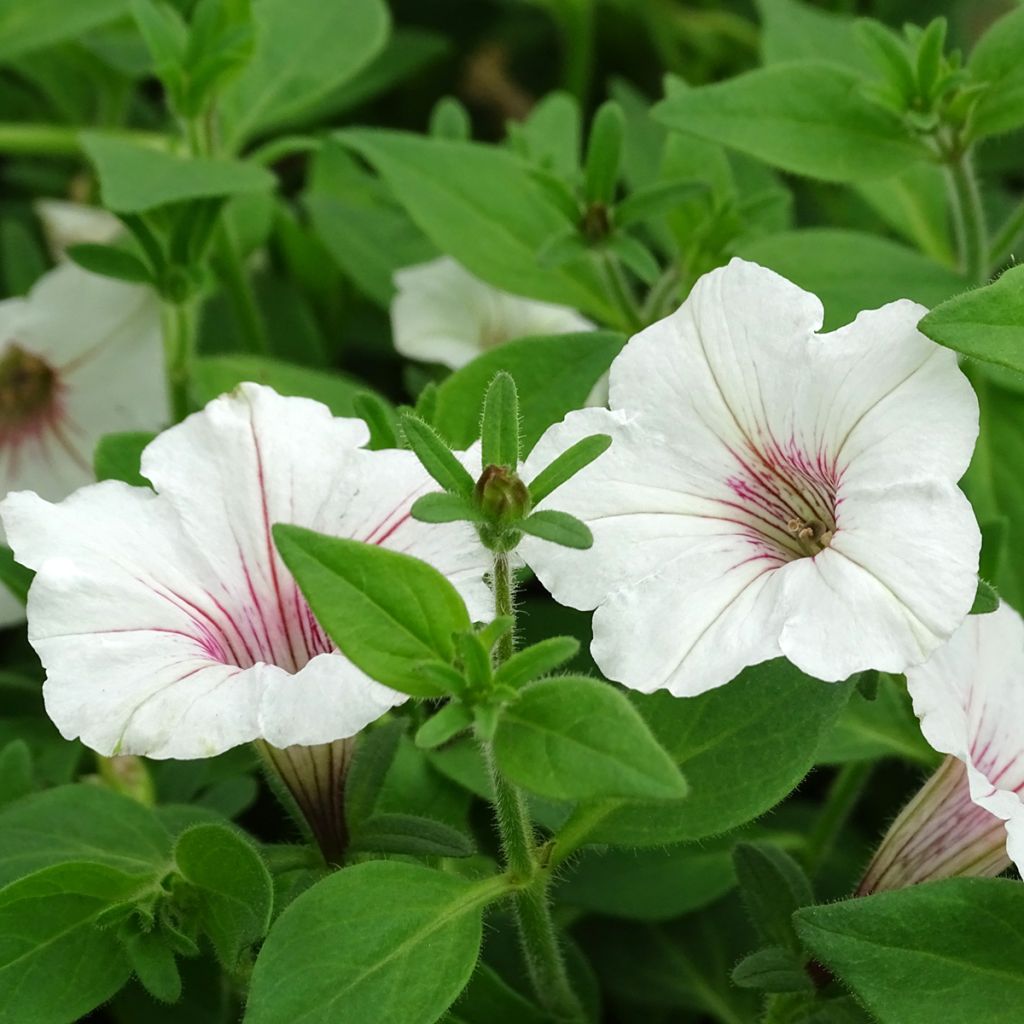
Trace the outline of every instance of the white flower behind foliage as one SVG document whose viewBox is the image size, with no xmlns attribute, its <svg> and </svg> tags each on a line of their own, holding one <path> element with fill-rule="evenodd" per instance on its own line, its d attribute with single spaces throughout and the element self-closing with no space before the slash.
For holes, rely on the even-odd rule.
<svg viewBox="0 0 1024 1024">
<path fill-rule="evenodd" d="M 593 330 L 593 324 L 573 309 L 506 293 L 476 278 L 452 258 L 441 257 L 430 262 L 400 270 L 395 276 L 397 293 L 391 304 L 391 317 L 394 345 L 399 353 L 413 360 L 439 363 L 456 370 L 486 351 L 518 338 Z"/>
<path fill-rule="evenodd" d="M 59 499 L 93 479 L 92 460 L 95 444 L 105 433 L 157 429 L 166 422 L 168 412 L 158 300 L 151 290 L 91 274 L 69 263 L 44 274 L 27 297 L 0 301 L 0 494 L 29 488 L 47 499 Z M 0 599 L 0 620 L 9 623 L 24 618 L 23 608 L 4 590 Z"/>
<path fill-rule="evenodd" d="M 578 552 L 525 539 L 523 556 L 559 602 L 580 609 L 595 609 L 593 655 L 606 676 L 639 690 L 695 695 L 727 682 L 745 667 L 783 655 L 812 676 L 836 681 L 869 667 L 898 673 L 925 660 L 963 621 L 975 595 L 980 537 L 974 514 L 956 483 L 967 467 L 978 431 L 978 403 L 952 352 L 934 345 L 915 329 L 924 308 L 904 300 L 859 315 L 854 322 L 830 334 L 818 334 L 824 312 L 817 298 L 760 266 L 737 260 L 701 278 L 680 310 L 633 337 L 611 367 L 610 410 L 585 408 L 547 431 L 528 461 L 537 468 L 581 438 L 600 431 L 614 437 L 610 450 L 541 504 L 577 515 L 593 530 L 594 548 Z"/>
<path fill-rule="evenodd" d="M 39 199 L 33 205 L 42 225 L 44 234 L 53 260 L 65 259 L 67 247 L 78 244 L 110 244 L 125 230 L 116 216 L 103 209 L 60 199 Z"/>
<path fill-rule="evenodd" d="M 180 758 L 206 757 L 259 737 L 278 747 L 321 744 L 351 736 L 405 697 L 369 679 L 333 648 L 274 548 L 270 527 L 278 521 L 389 547 L 429 561 L 457 584 L 475 618 L 486 618 L 493 607 L 483 576 L 488 560 L 469 524 L 425 525 L 409 518 L 413 500 L 436 487 L 411 451 L 365 451 L 369 431 L 361 420 L 334 418 L 325 405 L 303 398 L 283 398 L 267 387 L 244 383 L 233 395 L 221 397 L 153 441 L 143 453 L 142 471 L 156 492 L 111 481 L 85 487 L 57 505 L 28 492 L 7 496 L 0 511 L 17 558 L 37 572 L 29 596 L 29 637 L 47 671 L 44 695 L 47 711 L 66 738 L 77 737 L 101 754 L 131 753 Z"/>
</svg>

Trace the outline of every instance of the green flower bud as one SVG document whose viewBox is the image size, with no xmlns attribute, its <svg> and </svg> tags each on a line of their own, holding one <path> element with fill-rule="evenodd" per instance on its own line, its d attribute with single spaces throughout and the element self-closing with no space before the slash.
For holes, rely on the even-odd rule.
<svg viewBox="0 0 1024 1024">
<path fill-rule="evenodd" d="M 505 525 L 522 519 L 530 513 L 531 501 L 528 488 L 514 471 L 502 466 L 488 465 L 483 471 L 475 487 L 475 496 L 478 506 L 492 523 Z"/>
</svg>

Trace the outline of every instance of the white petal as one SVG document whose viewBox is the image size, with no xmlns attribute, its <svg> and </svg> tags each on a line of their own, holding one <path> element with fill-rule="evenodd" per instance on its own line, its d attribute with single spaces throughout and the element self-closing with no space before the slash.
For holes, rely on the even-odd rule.
<svg viewBox="0 0 1024 1024">
<path fill-rule="evenodd" d="M 821 396 L 823 433 L 836 457 L 844 466 L 843 486 L 854 486 L 863 481 L 925 479 L 937 475 L 955 483 L 967 469 L 978 433 L 978 401 L 967 379 L 958 366 L 956 353 L 932 343 L 915 329 L 926 308 L 903 299 L 877 310 L 861 312 L 851 324 L 818 339 L 813 363 L 814 373 L 810 386 Z"/>
<path fill-rule="evenodd" d="M 338 654 L 326 654 L 315 657 L 294 676 L 281 672 L 269 678 L 260 708 L 260 735 L 275 746 L 313 745 L 351 737 L 391 708 L 405 701 L 407 696 L 374 682 Z"/>
<path fill-rule="evenodd" d="M 807 353 L 824 314 L 817 298 L 758 265 L 735 259 L 727 266 L 701 277 L 679 310 L 634 336 L 612 364 L 610 379 L 610 406 L 640 415 L 646 427 L 670 443 L 703 453 L 703 448 L 720 449 L 724 438 L 733 446 L 747 438 L 758 444 L 773 438 L 784 444 L 795 433 L 798 439 L 807 423 L 800 394 L 793 388 L 807 362 Z"/>
<path fill-rule="evenodd" d="M 517 338 L 590 330 L 594 325 L 572 309 L 505 293 L 478 279 L 449 257 L 442 257 L 428 263 L 400 270 L 395 276 L 397 293 L 391 304 L 391 320 L 395 349 L 406 357 L 458 368 L 488 349 Z"/>
<path fill-rule="evenodd" d="M 936 481 L 846 492 L 844 488 L 836 533 L 830 547 L 813 558 L 798 559 L 785 566 L 785 620 L 780 639 L 783 653 L 806 672 L 824 680 L 840 680 L 869 667 L 897 673 L 924 660 L 951 635 L 970 610 L 976 589 L 980 534 L 969 503 L 953 484 Z"/>
<path fill-rule="evenodd" d="M 227 657 L 238 636 L 223 637 L 223 613 L 213 592 L 216 586 L 201 558 L 194 556 L 168 503 L 150 492 L 112 481 L 81 489 L 57 506 L 28 493 L 10 494 L 0 506 L 6 532 L 18 560 L 37 572 L 29 594 L 29 637 L 47 672 L 44 694 L 48 712 L 65 737 L 78 736 L 101 753 L 134 752 L 156 756 L 205 757 L 256 737 L 262 672 L 240 672 L 236 665 L 218 663 L 211 650 Z"/>
<path fill-rule="evenodd" d="M 953 755 L 966 764 L 973 802 L 1005 821 L 1011 842 L 1007 852 L 1019 867 L 1024 867 L 1024 749 L 1024 619 L 1005 603 L 991 614 L 970 616 L 945 647 L 940 648 L 925 664 L 907 671 L 907 682 L 924 734 L 935 749 Z"/>
</svg>

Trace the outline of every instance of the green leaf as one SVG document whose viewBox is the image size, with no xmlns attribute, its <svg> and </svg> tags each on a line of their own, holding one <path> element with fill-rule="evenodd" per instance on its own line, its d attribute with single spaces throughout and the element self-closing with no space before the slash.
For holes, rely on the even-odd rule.
<svg viewBox="0 0 1024 1024">
<path fill-rule="evenodd" d="M 984 580 L 979 578 L 977 592 L 969 614 L 973 615 L 991 613 L 999 607 L 999 595 L 993 586 Z"/>
<path fill-rule="evenodd" d="M 394 760 L 406 728 L 405 721 L 389 721 L 361 732 L 357 743 L 355 757 L 346 775 L 344 808 L 346 821 L 353 831 L 374 812 L 388 771 Z"/>
<path fill-rule="evenodd" d="M 379 861 L 355 865 L 332 875 L 297 898 L 282 914 L 261 950 L 253 974 L 244 1024 L 365 1024 L 370 1021 L 400 1021 L 404 1024 L 431 1024 L 448 1008 L 468 981 L 478 958 L 481 938 L 481 907 L 495 890 L 493 880 L 474 885 L 455 876 L 409 863 Z"/>
<path fill-rule="evenodd" d="M 245 140 L 296 121 L 368 65 L 384 47 L 391 26 L 388 11 L 382 0 L 347 0 L 343 4 L 321 3 L 316 0 L 256 0 L 252 7 L 257 36 L 256 50 L 244 71 L 220 97 L 219 107 L 225 122 L 228 148 L 237 149 Z"/>
<path fill-rule="evenodd" d="M 30 5 L 18 0 L 0 0 L 0 61 L 6 63 L 16 58 L 54 45 L 64 41 L 82 38 L 91 30 L 125 15 L 129 9 L 128 0 L 91 0 L 87 3 L 81 3 L 76 0 L 35 0 Z"/>
<path fill-rule="evenodd" d="M 593 119 L 588 142 L 584 171 L 584 191 L 587 202 L 610 205 L 614 197 L 619 175 L 625 125 L 625 117 L 621 108 L 615 100 L 608 100 L 599 107 Z"/>
<path fill-rule="evenodd" d="M 417 731 L 414 739 L 416 746 L 422 749 L 432 749 L 445 743 L 472 725 L 473 719 L 472 712 L 463 704 L 450 701 L 421 725 Z"/>
<path fill-rule="evenodd" d="M 788 795 L 813 765 L 818 745 L 848 700 L 852 685 L 827 683 L 809 678 L 782 658 L 746 669 L 729 684 L 694 698 L 679 699 L 664 691 L 645 696 L 634 695 L 632 700 L 691 785 L 686 802 L 630 807 L 609 806 L 607 818 L 590 834 L 590 842 L 642 847 L 714 836 L 758 817 Z"/>
<path fill-rule="evenodd" d="M 464 105 L 455 96 L 445 96 L 438 100 L 431 112 L 428 129 L 428 134 L 433 137 L 463 141 L 468 140 L 472 134 L 472 126 L 470 116 Z"/>
<path fill-rule="evenodd" d="M 1018 9 L 1006 14 L 992 25 L 973 48 L 967 68 L 975 80 L 988 83 L 989 87 L 979 98 L 970 122 L 970 128 L 975 137 L 982 137 L 1008 132 L 1024 124 L 1024 69 L 1020 57 L 1024 47 L 1024 10 Z"/>
<path fill-rule="evenodd" d="M 507 372 L 502 371 L 495 375 L 485 394 L 481 430 L 483 465 L 503 466 L 513 470 L 517 469 L 519 460 L 520 430 L 518 396 L 515 381 Z"/>
<path fill-rule="evenodd" d="M 601 331 L 586 333 L 522 339 L 510 342 L 481 355 L 445 379 L 438 388 L 434 426 L 457 447 L 466 448 L 480 436 L 481 395 L 497 372 L 504 370 L 515 379 L 519 391 L 523 451 L 528 452 L 547 428 L 562 419 L 567 412 L 582 406 L 625 342 L 623 335 Z"/>
<path fill-rule="evenodd" d="M 352 840 L 351 847 L 353 851 L 367 851 L 425 857 L 469 857 L 476 851 L 474 845 L 464 833 L 445 824 L 422 816 L 396 813 L 374 814 L 361 823 Z"/>
<path fill-rule="evenodd" d="M 115 994 L 129 978 L 130 966 L 114 934 L 94 927 L 98 917 L 111 906 L 128 899 L 139 889 L 139 879 L 104 864 L 72 862 L 49 867 L 27 876 L 0 890 L 0 1002 L 5 1020 L 27 1024 L 73 1024 Z"/>
<path fill-rule="evenodd" d="M 97 170 L 104 205 L 111 210 L 124 213 L 143 212 L 163 205 L 210 197 L 220 197 L 273 190 L 276 181 L 270 172 L 254 164 L 218 158 L 189 158 L 140 144 L 115 135 L 84 131 L 80 136 L 82 147 Z"/>
<path fill-rule="evenodd" d="M 401 417 L 402 430 L 410 447 L 431 476 L 445 491 L 468 499 L 472 496 L 475 484 L 471 475 L 436 431 L 417 416 L 407 413 Z"/>
<path fill-rule="evenodd" d="M 744 957 L 732 970 L 731 978 L 734 984 L 742 988 L 751 988 L 776 993 L 813 991 L 813 984 L 800 959 L 791 949 L 781 946 L 768 946 Z"/>
<path fill-rule="evenodd" d="M 99 786 L 80 784 L 63 786 L 29 795 L 5 807 L 0 813 L 0 886 L 33 872 L 66 861 L 87 860 L 114 868 L 126 874 L 150 876 L 169 861 L 170 837 L 154 813 L 133 800 Z"/>
<path fill-rule="evenodd" d="M 572 179 L 579 169 L 581 128 L 579 105 L 576 98 L 565 92 L 553 92 L 547 94 L 534 105 L 526 119 L 521 122 L 509 122 L 508 128 L 510 139 L 530 161 L 564 179 Z"/>
<path fill-rule="evenodd" d="M 327 537 L 303 528 L 278 524 L 272 529 L 279 552 L 299 584 L 318 621 L 342 652 L 373 679 L 416 696 L 438 696 L 435 688 L 426 684 L 416 671 L 417 664 L 435 659 L 450 663 L 454 656 L 453 634 L 470 628 L 469 614 L 457 590 L 437 569 L 413 557 L 362 542 Z"/>
<path fill-rule="evenodd" d="M 238 384 L 249 381 L 270 386 L 281 395 L 311 398 L 328 406 L 334 415 L 347 417 L 356 416 L 355 398 L 366 391 L 366 385 L 352 378 L 336 373 L 310 369 L 265 356 L 247 355 L 202 356 L 194 361 L 192 384 L 194 396 L 198 404 L 203 405 L 222 394 L 231 392 Z"/>
<path fill-rule="evenodd" d="M 919 324 L 920 330 L 934 341 L 971 357 L 1024 373 L 1024 265 L 1008 269 L 993 283 L 952 298 L 928 313 Z"/>
<path fill-rule="evenodd" d="M 955 266 L 950 227 L 949 201 L 942 168 L 934 164 L 922 163 L 913 166 L 900 174 L 887 178 L 855 183 L 854 187 L 858 193 L 886 223 L 927 256 L 946 266 Z"/>
<path fill-rule="evenodd" d="M 807 947 L 854 991 L 881 1024 L 934 1024 L 938 1021 L 1017 1024 L 1024 999 L 1024 888 L 1017 882 L 1000 879 L 953 879 L 829 905 L 806 908 L 795 916 L 797 931 Z"/>
<path fill-rule="evenodd" d="M 342 132 L 336 137 L 369 161 L 389 184 L 396 198 L 403 204 L 411 217 L 438 248 L 449 254 L 477 276 L 499 288 L 533 298 L 570 305 L 614 323 L 617 317 L 596 268 L 586 261 L 572 267 L 544 268 L 535 259 L 543 244 L 572 223 L 531 174 L 526 164 L 510 152 L 482 144 L 435 139 L 381 130 L 361 129 Z M 526 383 L 513 374 L 525 394 Z"/>
<path fill-rule="evenodd" d="M 869 701 L 858 691 L 854 692 L 832 729 L 823 739 L 817 755 L 818 762 L 824 764 L 839 764 L 888 756 L 900 757 L 928 769 L 935 768 L 939 757 L 923 737 L 904 683 L 892 677 L 883 675 L 879 680 L 875 698 Z"/>
<path fill-rule="evenodd" d="M 399 269 L 428 261 L 437 255 L 436 248 L 424 235 L 390 193 L 388 186 L 359 166 L 350 154 L 337 142 L 329 140 L 323 144 L 312 165 L 310 185 L 303 199 L 317 234 L 338 266 L 358 289 L 379 305 L 386 307 L 395 293 L 394 276 Z"/>
<path fill-rule="evenodd" d="M 552 1024 L 548 1014 L 535 1006 L 502 978 L 494 968 L 481 960 L 474 972 L 469 984 L 459 998 L 455 1008 L 443 1018 L 441 1024 Z"/>
<path fill-rule="evenodd" d="M 536 537 L 566 547 L 583 550 L 589 549 L 593 544 L 593 536 L 588 526 L 570 514 L 554 510 L 539 510 L 517 524 L 519 530 Z"/>
<path fill-rule="evenodd" d="M 186 881 L 195 897 L 195 909 L 200 926 L 209 937 L 220 961 L 229 971 L 235 968 L 247 948 L 261 939 L 269 930 L 273 900 L 273 887 L 270 875 L 254 845 L 237 830 L 228 825 L 197 824 L 180 834 L 174 849 L 174 858 L 179 872 Z"/>
<path fill-rule="evenodd" d="M 152 272 L 141 259 L 125 249 L 110 245 L 90 244 L 83 243 L 69 246 L 66 251 L 71 260 L 87 271 L 107 277 L 133 283 L 150 283 L 154 280 Z"/>
<path fill-rule="evenodd" d="M 739 840 L 759 838 L 795 846 L 800 837 L 794 833 L 776 832 L 755 826 L 697 842 L 647 849 L 605 848 L 583 851 L 557 886 L 557 901 L 595 913 L 633 920 L 667 921 L 695 911 L 718 900 L 737 884 L 731 853 Z"/>
<path fill-rule="evenodd" d="M 417 499 L 411 507 L 410 514 L 419 521 L 429 523 L 444 523 L 462 521 L 483 522 L 485 518 L 477 507 L 463 496 L 444 492 L 425 494 Z"/>
<path fill-rule="evenodd" d="M 683 202 L 706 193 L 708 189 L 704 182 L 687 179 L 673 179 L 665 181 L 660 181 L 631 193 L 628 197 L 615 207 L 615 225 L 620 228 L 643 222 L 662 218 Z"/>
<path fill-rule="evenodd" d="M 792 923 L 792 916 L 795 911 L 814 902 L 814 894 L 809 880 L 800 865 L 788 854 L 774 845 L 743 843 L 734 850 L 734 860 L 741 893 L 749 915 L 764 943 L 799 950 L 799 944 Z"/>
<path fill-rule="evenodd" d="M 539 681 L 523 689 L 518 700 L 501 713 L 494 739 L 495 756 L 500 767 L 512 781 L 537 794 L 555 799 L 572 800 L 611 796 L 676 800 L 686 795 L 687 785 L 670 759 L 624 696 L 609 684 L 582 677 L 559 677 Z"/>
<path fill-rule="evenodd" d="M 737 254 L 776 271 L 819 297 L 825 306 L 825 328 L 832 329 L 849 322 L 862 310 L 875 308 L 900 298 L 909 298 L 931 308 L 966 288 L 966 280 L 956 272 L 896 242 L 864 233 L 841 229 L 815 228 L 770 235 L 743 242 L 736 247 Z"/>
<path fill-rule="evenodd" d="M 851 70 L 874 75 L 876 69 L 861 44 L 855 28 L 856 21 L 853 17 L 820 9 L 800 0 L 755 0 L 761 16 L 762 30 L 760 38 L 762 61 L 765 65 L 812 59 L 827 61 Z"/>
<path fill-rule="evenodd" d="M 142 451 L 157 435 L 153 433 L 140 431 L 109 434 L 102 437 L 97 444 L 93 458 L 94 473 L 98 481 L 114 479 L 139 487 L 149 487 L 150 483 L 141 474 L 140 467 Z"/>
<path fill-rule="evenodd" d="M 353 397 L 353 410 L 355 415 L 365 421 L 370 432 L 369 448 L 375 450 L 399 448 L 398 433 L 398 417 L 393 407 L 386 400 L 372 392 L 361 390 Z"/>
<path fill-rule="evenodd" d="M 160 933 L 134 930 L 123 940 L 124 950 L 133 971 L 147 992 L 159 1001 L 166 1003 L 175 1003 L 180 999 L 182 991 L 181 977 L 178 971 L 174 953 L 164 942 Z"/>
<path fill-rule="evenodd" d="M 613 442 L 609 434 L 594 434 L 575 443 L 559 455 L 530 482 L 529 489 L 532 503 L 536 505 L 587 466 L 607 450 Z"/>
<path fill-rule="evenodd" d="M 654 106 L 653 115 L 665 124 L 703 139 L 729 146 L 785 171 L 833 182 L 846 182 L 890 176 L 929 156 L 925 146 L 911 137 L 893 114 L 871 103 L 860 93 L 858 76 L 838 66 L 820 61 L 794 61 L 748 72 L 723 82 L 681 92 Z"/>
<path fill-rule="evenodd" d="M 557 636 L 545 639 L 513 654 L 505 663 L 500 666 L 495 676 L 495 683 L 517 689 L 534 679 L 549 673 L 574 657 L 580 649 L 579 641 L 572 637 Z"/>
<path fill-rule="evenodd" d="M 1000 373 L 1000 380 L 1009 386 L 1003 387 L 994 383 L 996 368 L 983 365 L 975 368 L 983 373 L 979 379 L 979 399 L 981 410 L 981 432 L 972 461 L 963 483 L 980 522 L 1005 519 L 1005 544 L 1008 552 L 1016 552 L 1024 541 L 1024 476 L 1017 470 L 1024 459 L 1024 407 L 1020 385 L 1005 372 Z M 1005 557 L 997 567 L 997 572 L 987 578 L 997 589 L 1002 599 L 1016 608 L 1024 607 L 1024 562 L 1016 557 Z"/>
<path fill-rule="evenodd" d="M 0 808 L 30 793 L 33 788 L 33 776 L 31 751 L 24 739 L 15 739 L 3 746 L 0 752 Z"/>
<path fill-rule="evenodd" d="M 0 582 L 23 606 L 26 602 L 29 588 L 34 577 L 33 571 L 15 561 L 13 551 L 5 545 L 0 545 Z"/>
</svg>

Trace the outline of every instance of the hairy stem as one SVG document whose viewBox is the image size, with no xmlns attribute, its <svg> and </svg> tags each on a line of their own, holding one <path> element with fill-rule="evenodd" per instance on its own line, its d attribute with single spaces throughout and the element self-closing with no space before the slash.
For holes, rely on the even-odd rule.
<svg viewBox="0 0 1024 1024">
<path fill-rule="evenodd" d="M 515 894 L 513 903 L 523 952 L 531 982 L 539 998 L 554 1020 L 574 1024 L 584 1019 L 582 1007 L 570 984 L 549 904 L 550 867 L 538 864 L 534 831 L 523 795 L 501 772 L 496 763 L 491 744 L 484 741 L 483 748 L 494 791 L 494 808 L 507 875 L 521 887 Z M 491 576 L 497 616 L 514 616 L 514 579 L 506 552 L 495 552 Z M 496 647 L 496 659 L 499 665 L 514 653 L 514 629 L 505 633 Z"/>
</svg>

